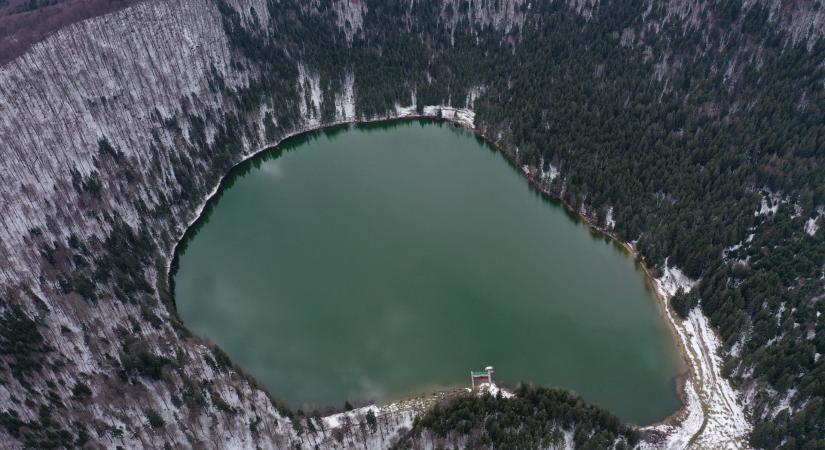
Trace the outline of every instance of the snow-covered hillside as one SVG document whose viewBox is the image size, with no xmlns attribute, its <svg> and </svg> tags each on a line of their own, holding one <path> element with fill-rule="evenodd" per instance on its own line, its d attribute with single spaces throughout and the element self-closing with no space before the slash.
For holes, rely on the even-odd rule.
<svg viewBox="0 0 825 450">
<path fill-rule="evenodd" d="M 567 159 L 551 157 L 552 149 L 526 148 L 511 137 L 520 119 L 507 114 L 525 114 L 539 126 L 555 130 L 544 118 L 554 107 L 598 110 L 598 104 L 515 102 L 515 86 L 544 93 L 550 81 L 511 77 L 458 79 L 459 67 L 430 67 L 403 54 L 392 78 L 400 87 L 379 92 L 371 102 L 385 106 L 366 110 L 357 100 L 366 98 L 375 79 L 349 66 L 340 68 L 340 79 L 332 81 L 318 68 L 329 62 L 302 59 L 312 41 L 274 48 L 287 35 L 267 9 L 279 3 L 266 0 L 151 0 L 65 27 L 0 68 L 0 344 L 13 339 L 0 356 L 0 441 L 16 449 L 29 437 L 9 431 L 25 427 L 38 437 L 58 436 L 68 448 L 90 440 L 106 447 L 150 447 L 285 448 L 298 444 L 317 448 L 386 447 L 412 424 L 415 414 L 442 398 L 433 396 L 314 418 L 293 415 L 207 341 L 190 334 L 176 316 L 168 279 L 176 247 L 187 228 L 195 222 L 227 171 L 258 152 L 296 134 L 334 124 L 408 117 L 438 117 L 473 130 L 495 142 L 540 191 L 563 200 L 577 194 L 571 209 L 616 238 L 634 218 L 626 203 L 598 197 L 571 178 L 571 154 L 590 150 L 574 148 Z M 683 393 L 688 406 L 672 420 L 644 430 L 656 438 L 646 444 L 670 448 L 691 445 L 743 447 L 749 427 L 737 393 L 722 375 L 722 346 L 706 318 L 695 308 L 686 320 L 672 323 L 690 365 L 690 376 Z M 521 57 L 515 48 L 525 27 L 541 28 L 527 19 L 540 4 L 522 0 L 437 2 L 434 21 L 417 38 L 448 47 L 462 41 L 474 51 L 488 39 L 500 54 Z M 667 76 L 682 69 L 685 62 L 649 45 L 659 31 L 674 29 L 671 19 L 699 31 L 711 2 L 666 1 L 649 3 L 640 23 L 608 35 L 598 47 L 637 47 L 640 60 L 652 67 L 651 84 L 663 82 L 662 96 L 674 89 Z M 304 8 L 337 33 L 339 49 L 351 49 L 371 17 L 366 0 L 303 1 L 296 9 Z M 792 42 L 811 43 L 822 35 L 825 9 L 761 0 L 746 5 L 764 5 Z M 663 299 L 699 285 L 665 261 L 657 286 Z M 549 6 L 569 7 L 582 28 L 597 17 L 599 1 L 573 0 Z M 570 77 L 593 76 L 594 99 L 611 73 L 600 61 L 593 68 L 582 64 Z M 753 218 L 766 221 L 787 205 L 784 198 L 767 192 Z M 799 219 L 798 232 L 810 238 L 822 238 L 823 211 Z M 541 44 L 531 47 L 580 62 L 563 48 Z M 733 59 L 713 69 L 735 75 L 745 63 Z M 267 50 L 259 61 L 250 56 L 249 42 Z M 363 58 L 361 69 L 382 55 L 380 47 Z M 414 14 L 406 11 L 400 29 L 415 23 Z M 745 246 L 755 237 L 725 248 L 725 255 Z M 678 197 L 657 193 L 663 203 L 678 204 Z M 464 22 L 479 26 L 465 33 L 455 31 Z M 464 71 L 481 72 L 473 63 L 461 60 Z M 365 424 L 370 412 L 378 417 L 376 428 Z M 232 20 L 259 30 L 248 34 Z M 632 62 L 606 51 L 623 64 Z M 708 101 L 707 112 L 719 109 Z M 499 32 L 482 36 L 481 29 Z"/>
<path fill-rule="evenodd" d="M 213 347 L 182 329 L 168 304 L 167 273 L 177 241 L 218 186 L 221 174 L 211 173 L 196 154 L 198 144 L 213 145 L 224 117 L 234 114 L 247 124 L 240 134 L 242 151 L 232 156 L 232 165 L 288 136 L 325 125 L 355 120 L 352 78 L 335 97 L 336 117 L 324 122 L 317 113 L 322 98 L 312 68 L 297 62 L 296 97 L 307 84 L 313 110 L 302 109 L 295 125 L 268 141 L 262 123 L 272 107 L 264 104 L 256 113 L 240 112 L 230 93 L 246 87 L 257 75 L 254 70 L 234 70 L 230 45 L 215 1 L 208 0 L 147 1 L 124 10 L 71 25 L 38 44 L 21 57 L 0 68 L 0 246 L 0 288 L 6 313 L 15 304 L 23 315 L 39 323 L 43 340 L 51 349 L 41 360 L 60 361 L 59 367 L 47 366 L 24 380 L 5 379 L 0 388 L 0 410 L 13 411 L 19 421 L 37 424 L 41 432 L 65 430 L 113 446 L 195 446 L 209 441 L 223 448 L 282 448 L 302 439 L 335 447 L 337 441 L 299 433 L 259 386 L 237 370 L 217 365 Z M 146 262 L 138 279 L 151 286 L 131 299 L 105 282 L 86 299 L 82 286 L 89 280 L 76 273 L 72 253 L 90 264 L 111 244 L 115 229 L 126 223 L 132 230 L 149 229 L 160 260 Z M 422 405 L 395 406 L 391 415 L 380 414 L 383 442 L 411 420 L 405 411 L 417 411 Z M 465 109 L 425 107 L 423 115 L 439 116 L 473 127 L 473 113 Z M 48 423 L 39 424 L 39 403 L 47 403 L 47 394 L 66 406 Z M 244 16 L 265 17 L 266 1 L 231 1 Z M 181 178 L 185 172 L 202 193 L 191 203 L 181 202 Z M 364 12 L 358 2 L 338 2 L 336 11 L 352 23 Z M 141 374 L 156 361 L 160 375 L 113 377 L 119 368 Z M 419 115 L 412 107 L 374 119 Z M 29 403 L 18 397 L 27 390 L 22 383 L 35 388 Z M 77 385 L 88 386 L 90 394 L 76 395 Z M 21 442 L 0 430 L 3 442 Z M 305 104 L 292 97 L 283 104 Z"/>
</svg>

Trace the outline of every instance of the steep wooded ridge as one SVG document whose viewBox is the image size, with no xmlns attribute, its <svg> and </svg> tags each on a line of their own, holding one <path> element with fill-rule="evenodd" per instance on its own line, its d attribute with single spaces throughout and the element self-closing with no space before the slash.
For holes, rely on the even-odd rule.
<svg viewBox="0 0 825 450">
<path fill-rule="evenodd" d="M 377 423 L 356 412 L 335 433 L 311 412 L 293 412 L 277 404 L 220 351 L 187 331 L 177 318 L 167 279 L 175 245 L 230 168 L 256 151 L 296 133 L 329 124 L 427 113 L 468 121 L 439 105 L 475 111 L 473 127 L 513 157 L 538 187 L 558 197 L 622 241 L 631 242 L 657 277 L 680 273 L 692 289 L 674 295 L 672 309 L 684 316 L 704 313 L 720 337 L 724 373 L 736 387 L 751 423 L 750 444 L 757 447 L 820 448 L 825 444 L 825 254 L 825 76 L 825 8 L 821 1 L 724 1 L 530 2 L 518 0 L 435 1 L 153 0 L 67 26 L 0 68 L 0 440 L 12 446 L 290 447 L 393 446 L 431 447 L 440 442 L 515 445 L 581 445 L 634 445 L 638 436 L 605 412 L 589 409 L 560 393 L 525 392 L 518 400 L 464 399 L 429 414 L 413 425 L 411 410 L 381 409 Z M 556 419 L 527 436 L 510 433 L 549 416 Z M 479 419 L 506 418 L 501 428 L 480 430 Z"/>
</svg>

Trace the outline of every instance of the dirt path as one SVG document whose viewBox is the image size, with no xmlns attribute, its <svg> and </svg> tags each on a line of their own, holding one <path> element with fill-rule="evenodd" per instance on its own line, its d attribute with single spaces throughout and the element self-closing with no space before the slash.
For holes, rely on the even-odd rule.
<svg viewBox="0 0 825 450">
<path fill-rule="evenodd" d="M 720 343 L 708 320 L 697 306 L 683 321 L 669 308 L 669 299 L 680 287 L 688 291 L 695 283 L 676 269 L 666 267 L 664 275 L 655 280 L 658 295 L 688 364 L 689 376 L 684 386 L 683 398 L 685 402 L 683 409 L 663 423 L 647 427 L 643 430 L 650 433 L 653 438 L 647 447 L 673 449 L 691 448 L 704 449 L 748 449 L 747 438 L 750 427 L 737 393 L 721 373 L 722 359 L 719 355 Z"/>
</svg>

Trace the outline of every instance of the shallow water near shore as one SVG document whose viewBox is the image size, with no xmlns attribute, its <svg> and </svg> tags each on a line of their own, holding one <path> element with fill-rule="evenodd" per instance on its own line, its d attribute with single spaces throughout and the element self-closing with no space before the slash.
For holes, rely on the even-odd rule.
<svg viewBox="0 0 825 450">
<path fill-rule="evenodd" d="M 521 380 L 571 389 L 633 422 L 644 425 L 664 418 L 679 408 L 674 379 L 683 369 L 675 343 L 657 307 L 655 296 L 633 259 L 604 237 L 595 235 L 561 208 L 538 195 L 502 155 L 470 133 L 439 122 L 402 121 L 369 126 L 340 127 L 295 138 L 237 167 L 180 250 L 174 293 L 181 318 L 191 330 L 217 343 L 233 360 L 267 386 L 273 395 L 295 405 L 340 405 L 346 400 L 387 400 L 434 386 L 469 384 L 469 370 L 495 365 L 497 379 L 513 386 Z"/>
</svg>

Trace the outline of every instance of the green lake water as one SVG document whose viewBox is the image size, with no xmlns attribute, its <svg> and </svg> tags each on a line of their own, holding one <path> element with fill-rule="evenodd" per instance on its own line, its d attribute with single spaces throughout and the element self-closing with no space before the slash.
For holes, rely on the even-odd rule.
<svg viewBox="0 0 825 450">
<path fill-rule="evenodd" d="M 340 405 L 346 400 L 386 400 L 433 388 L 469 384 L 469 370 L 495 365 L 497 379 L 513 386 L 522 380 L 571 389 L 634 423 L 645 424 L 665 418 L 679 407 L 674 378 L 683 370 L 677 349 L 643 274 L 631 257 L 534 191 L 501 154 L 467 132 L 439 122 L 407 121 L 362 127 L 340 128 L 296 138 L 239 166 L 227 180 L 206 215 L 181 249 L 174 293 L 181 318 L 190 329 L 218 344 L 233 360 L 267 386 L 273 395 L 295 406 Z"/>
</svg>

